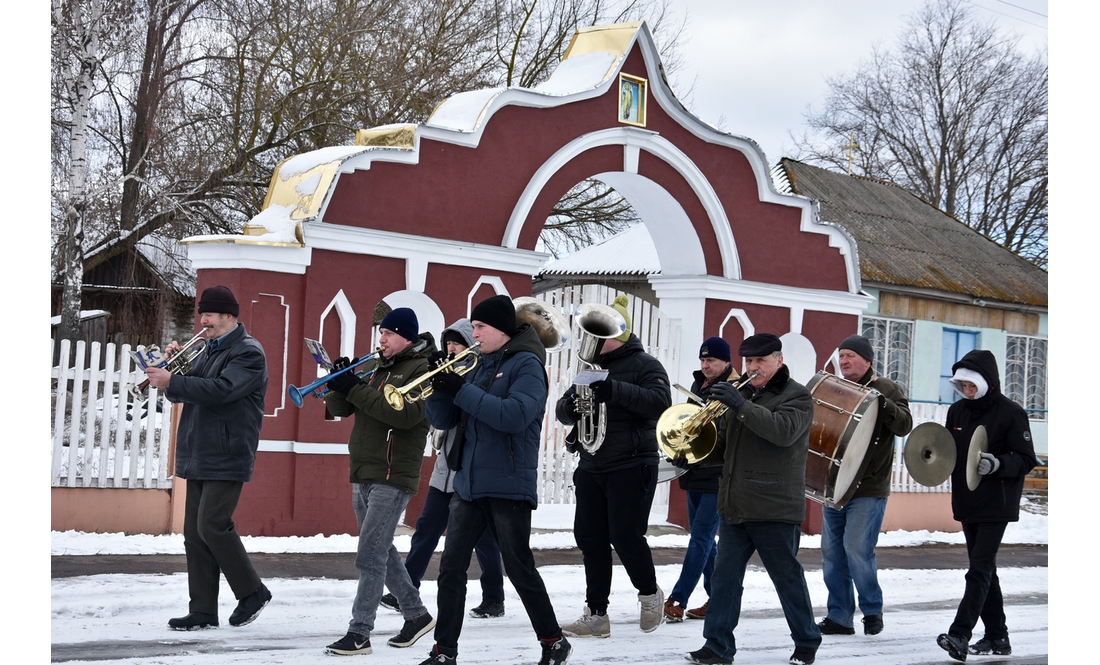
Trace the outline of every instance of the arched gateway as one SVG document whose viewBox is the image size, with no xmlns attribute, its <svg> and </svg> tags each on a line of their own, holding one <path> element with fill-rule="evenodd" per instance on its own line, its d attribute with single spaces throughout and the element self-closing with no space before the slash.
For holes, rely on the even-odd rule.
<svg viewBox="0 0 1100 665">
<path fill-rule="evenodd" d="M 306 535 L 353 532 L 345 446 L 352 423 L 325 419 L 323 403 L 311 399 L 299 410 L 286 399 L 287 385 L 306 385 L 317 375 L 302 338 L 320 338 L 331 351 L 369 353 L 372 313 L 379 301 L 414 305 L 426 329 L 438 336 L 445 323 L 467 315 L 472 302 L 497 292 L 514 297 L 531 294 L 531 281 L 550 257 L 533 249 L 550 210 L 573 185 L 592 177 L 612 186 L 632 204 L 656 245 L 662 272 L 648 278 L 664 313 L 681 321 L 684 359 L 694 359 L 701 339 L 720 330 L 735 349 L 747 330 L 785 335 L 788 361 L 804 381 L 858 325 L 858 316 L 870 298 L 861 293 L 853 240 L 841 229 L 819 222 L 814 201 L 776 193 L 762 152 L 754 142 L 718 131 L 688 114 L 665 83 L 653 39 L 644 22 L 580 29 L 552 78 L 534 89 L 504 88 L 461 93 L 443 102 L 425 124 L 387 126 L 358 132 L 355 146 L 325 148 L 283 161 L 273 176 L 265 207 L 240 236 L 203 236 L 185 240 L 198 274 L 198 290 L 220 283 L 232 287 L 242 305 L 241 319 L 266 348 L 271 380 L 254 481 L 246 486 L 236 517 L 240 532 L 257 535 Z M 672 379 L 689 386 L 692 363 Z"/>
</svg>

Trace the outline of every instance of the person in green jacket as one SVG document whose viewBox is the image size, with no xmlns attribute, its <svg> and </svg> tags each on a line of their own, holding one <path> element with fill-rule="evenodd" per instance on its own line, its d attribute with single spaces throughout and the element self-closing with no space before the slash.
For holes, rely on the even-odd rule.
<svg viewBox="0 0 1100 665">
<path fill-rule="evenodd" d="M 347 635 L 325 648 L 332 655 L 371 654 L 370 636 L 385 584 L 398 599 L 405 622 L 400 633 L 386 642 L 393 647 L 409 647 L 435 626 L 435 619 L 428 613 L 393 541 L 398 521 L 412 495 L 417 492 L 428 429 L 423 400 L 406 400 L 402 409 L 391 407 L 384 394 L 385 385 L 405 386 L 429 371 L 428 357 L 436 350 L 431 333 L 420 334 L 416 314 L 409 308 L 392 309 L 380 323 L 379 349 L 374 360 L 363 365 L 363 378 L 351 370 L 336 375 L 328 382 L 331 392 L 324 398 L 329 412 L 338 417 L 356 417 L 349 442 L 353 507 L 360 533 L 355 565 L 360 575 Z M 355 364 L 358 360 L 341 357 L 334 362 L 334 373 Z"/>
</svg>

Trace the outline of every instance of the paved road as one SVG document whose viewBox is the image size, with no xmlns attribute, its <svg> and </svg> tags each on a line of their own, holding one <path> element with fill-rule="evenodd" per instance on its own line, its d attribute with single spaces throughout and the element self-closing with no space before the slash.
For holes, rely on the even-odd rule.
<svg viewBox="0 0 1100 665">
<path fill-rule="evenodd" d="M 98 574 L 145 574 L 186 572 L 185 556 L 181 555 L 117 555 L 51 556 L 51 577 L 56 578 Z M 354 565 L 355 553 L 289 554 L 251 553 L 250 557 L 261 578 L 289 578 L 310 577 L 336 579 L 358 579 Z M 876 550 L 879 569 L 965 569 L 967 565 L 965 545 L 935 544 L 900 548 L 881 547 Z M 1048 558 L 1047 545 L 1002 545 L 998 557 L 998 567 L 1046 567 Z M 562 550 L 534 550 L 536 565 L 583 564 L 579 549 Z M 684 548 L 653 548 L 655 565 L 682 563 Z M 800 550 L 798 557 L 807 570 L 821 570 L 821 554 L 819 549 Z M 440 553 L 435 553 L 424 578 L 430 580 L 436 579 Z M 480 575 L 479 566 L 472 565 L 469 572 L 471 580 Z M 761 565 L 755 555 L 750 564 Z"/>
</svg>

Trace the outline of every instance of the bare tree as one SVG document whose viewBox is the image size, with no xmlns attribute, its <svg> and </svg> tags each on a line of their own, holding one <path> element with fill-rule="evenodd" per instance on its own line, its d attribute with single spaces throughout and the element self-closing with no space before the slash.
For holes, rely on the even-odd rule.
<svg viewBox="0 0 1100 665">
<path fill-rule="evenodd" d="M 962 0 L 932 0 L 910 18 L 896 51 L 877 49 L 854 73 L 829 80 L 830 91 L 823 110 L 806 115 L 811 132 L 798 141 L 800 159 L 847 168 L 849 155 L 845 148 L 853 136 L 857 142 L 853 170 L 861 174 L 895 182 L 1007 248 L 1045 268 L 1047 257 L 1047 66 L 1044 54 L 1026 55 L 1019 49 L 1019 39 L 999 32 L 993 25 L 979 22 Z"/>
</svg>

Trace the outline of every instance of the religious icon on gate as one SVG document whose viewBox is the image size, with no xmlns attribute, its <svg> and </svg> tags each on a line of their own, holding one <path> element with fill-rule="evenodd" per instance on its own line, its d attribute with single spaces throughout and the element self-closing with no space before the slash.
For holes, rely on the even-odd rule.
<svg viewBox="0 0 1100 665">
<path fill-rule="evenodd" d="M 647 84 L 646 79 L 636 77 L 620 72 L 619 79 L 619 109 L 618 120 L 622 123 L 644 127 L 646 122 Z"/>
</svg>

